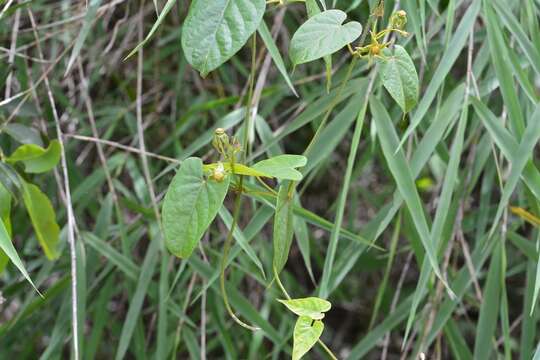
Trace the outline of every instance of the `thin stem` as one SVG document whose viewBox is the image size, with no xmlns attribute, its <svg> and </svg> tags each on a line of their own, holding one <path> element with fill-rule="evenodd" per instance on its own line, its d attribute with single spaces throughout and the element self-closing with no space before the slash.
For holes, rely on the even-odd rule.
<svg viewBox="0 0 540 360">
<path fill-rule="evenodd" d="M 231 247 L 233 235 L 235 229 L 239 218 L 242 200 L 243 180 L 244 180 L 243 176 L 239 175 L 239 192 L 236 197 L 233 214 L 233 221 L 232 223 L 224 244 L 220 267 L 220 285 L 222 298 L 225 306 L 229 314 L 236 323 L 247 329 L 254 331 L 260 330 L 260 328 L 248 324 L 244 322 L 237 317 L 229 303 L 225 285 L 226 275 L 225 275 L 227 264 L 228 255 Z M 252 59 L 251 66 L 252 64 L 249 80 L 249 86 L 246 110 L 246 116 L 244 122 L 244 143 L 243 141 L 244 150 L 242 156 L 243 162 L 245 162 L 248 145 L 248 130 L 251 117 L 250 109 L 253 96 L 254 81 L 256 68 L 256 35 L 253 35 L 252 40 L 252 48 L 251 55 Z M 231 177 L 235 173 L 234 168 L 235 155 L 233 153 L 229 160 L 231 164 Z"/>
</svg>

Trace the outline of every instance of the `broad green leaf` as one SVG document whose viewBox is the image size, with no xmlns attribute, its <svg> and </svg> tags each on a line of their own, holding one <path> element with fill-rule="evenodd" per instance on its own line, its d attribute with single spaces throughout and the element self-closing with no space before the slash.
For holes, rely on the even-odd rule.
<svg viewBox="0 0 540 360">
<path fill-rule="evenodd" d="M 10 123 L 5 126 L 4 130 L 6 134 L 7 134 L 20 143 L 25 144 L 34 144 L 42 147 L 43 145 L 39 132 L 35 129 L 21 124 L 15 123 Z"/>
<path fill-rule="evenodd" d="M 404 113 L 408 113 L 416 104 L 418 100 L 419 88 L 419 82 L 417 73 L 413 62 L 406 50 L 398 45 L 394 45 L 394 54 L 388 54 L 388 59 L 381 61 L 380 65 L 382 82 L 384 86 L 393 98 L 402 109 Z"/>
<path fill-rule="evenodd" d="M 37 238 L 47 257 L 50 260 L 56 259 L 59 255 L 57 247 L 58 246 L 60 229 L 56 221 L 56 216 L 51 203 L 47 196 L 35 185 L 28 183 L 23 183 L 23 200 L 36 234 Z"/>
<path fill-rule="evenodd" d="M 309 297 L 305 298 L 300 298 L 296 299 L 284 300 L 278 299 L 278 301 L 285 305 L 288 309 L 294 313 L 299 316 L 305 316 L 310 318 L 314 320 L 320 320 L 324 317 L 324 313 L 330 310 L 332 304 L 328 301 L 317 297 Z"/>
<path fill-rule="evenodd" d="M 319 320 L 313 321 L 310 317 L 300 316 L 297 320 L 294 330 L 293 337 L 293 349 L 292 360 L 299 360 L 317 343 L 324 329 L 324 324 Z"/>
<path fill-rule="evenodd" d="M 252 176 L 259 177 L 272 177 L 272 176 L 242 164 L 238 164 L 234 163 L 234 173 L 238 175 Z M 208 164 L 203 165 L 203 169 L 208 172 L 212 171 L 218 167 L 218 163 L 214 163 Z M 223 165 L 223 169 L 227 172 L 231 172 L 231 162 L 225 162 L 221 164 Z"/>
<path fill-rule="evenodd" d="M 305 166 L 307 162 L 307 158 L 301 155 L 290 155 L 286 154 L 284 155 L 280 155 L 258 162 L 251 167 L 252 169 L 265 174 L 268 177 L 274 177 L 280 179 L 287 180 L 300 181 L 302 178 L 302 174 L 298 171 L 294 169 Z"/>
<path fill-rule="evenodd" d="M 311 17 L 303 24 L 298 29 L 293 36 L 290 46 L 289 55 L 294 65 L 305 63 L 333 54 L 354 41 L 361 35 L 362 27 L 360 23 L 353 21 L 343 24 L 347 16 L 342 10 L 327 10 Z"/>
<path fill-rule="evenodd" d="M 3 221 L 0 218 L 0 248 L 20 271 L 26 279 L 34 288 L 39 293 L 36 287 L 32 281 L 16 251 L 11 241 L 10 237 L 6 228 Z"/>
<path fill-rule="evenodd" d="M 226 196 L 230 181 L 230 176 L 226 176 L 222 182 L 204 178 L 203 167 L 201 159 L 192 157 L 183 161 L 179 170 L 173 179 L 165 196 L 162 213 L 166 246 L 173 254 L 181 258 L 188 258 L 217 214 Z"/>
<path fill-rule="evenodd" d="M 273 263 L 274 270 L 278 273 L 282 270 L 286 263 L 288 258 L 289 252 L 293 237 L 294 226 L 293 225 L 293 204 L 291 190 L 291 182 L 286 180 L 281 183 L 279 189 L 276 206 L 273 229 L 273 246 L 274 250 Z"/>
<path fill-rule="evenodd" d="M 218 0 L 212 1 L 196 0 L 191 3 L 188 14 L 183 26 L 182 37 L 182 47 L 188 62 L 204 76 L 231 58 L 246 42 L 257 29 L 265 12 L 266 4 L 265 0 Z"/>
<path fill-rule="evenodd" d="M 61 152 L 61 144 L 56 140 L 52 140 L 46 149 L 34 144 L 26 144 L 19 147 L 7 158 L 8 162 L 21 162 L 24 164 L 26 173 L 41 173 L 46 172 L 54 168 L 60 160 Z"/>
</svg>

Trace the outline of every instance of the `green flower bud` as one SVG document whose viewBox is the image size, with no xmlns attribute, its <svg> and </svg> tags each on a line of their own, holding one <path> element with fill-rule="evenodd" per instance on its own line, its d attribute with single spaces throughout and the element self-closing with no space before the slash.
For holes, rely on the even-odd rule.
<svg viewBox="0 0 540 360">
<path fill-rule="evenodd" d="M 403 30 L 407 22 L 407 14 L 404 10 L 400 10 L 391 15 L 390 22 L 392 28 L 396 29 Z"/>
<path fill-rule="evenodd" d="M 230 145 L 229 136 L 228 136 L 223 128 L 217 128 L 216 130 L 215 128 L 214 136 L 212 142 L 213 147 L 215 148 L 218 153 L 225 157 L 227 157 L 227 155 L 229 151 Z"/>
</svg>

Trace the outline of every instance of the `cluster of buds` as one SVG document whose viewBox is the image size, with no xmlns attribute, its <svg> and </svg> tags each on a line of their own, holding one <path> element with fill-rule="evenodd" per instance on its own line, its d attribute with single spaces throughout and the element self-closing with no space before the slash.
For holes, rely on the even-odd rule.
<svg viewBox="0 0 540 360">
<path fill-rule="evenodd" d="M 220 160 L 227 162 L 235 162 L 237 153 L 241 151 L 241 145 L 235 137 L 229 137 L 224 128 L 215 128 L 212 144 L 215 149 L 220 156 Z M 216 167 L 212 170 L 211 178 L 219 182 L 223 181 L 226 174 L 226 171 L 221 161 L 219 161 Z"/>
<path fill-rule="evenodd" d="M 402 30 L 404 29 L 407 22 L 407 14 L 404 10 L 400 10 L 396 12 L 390 17 L 390 27 L 397 30 Z"/>
</svg>

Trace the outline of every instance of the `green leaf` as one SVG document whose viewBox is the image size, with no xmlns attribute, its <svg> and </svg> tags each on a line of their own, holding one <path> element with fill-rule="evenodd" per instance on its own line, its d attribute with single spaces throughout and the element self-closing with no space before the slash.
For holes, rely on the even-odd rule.
<svg viewBox="0 0 540 360">
<path fill-rule="evenodd" d="M 317 297 L 309 297 L 305 298 L 293 299 L 288 300 L 284 300 L 278 299 L 278 301 L 285 305 L 288 309 L 294 313 L 299 316 L 305 316 L 310 318 L 314 320 L 320 320 L 324 317 L 324 313 L 330 310 L 332 304 L 328 301 Z"/>
<path fill-rule="evenodd" d="M 26 173 L 41 173 L 46 172 L 54 168 L 60 160 L 61 152 L 61 144 L 56 140 L 52 140 L 46 149 L 34 144 L 26 144 L 19 147 L 7 158 L 8 162 L 21 162 L 24 164 Z"/>
<path fill-rule="evenodd" d="M 419 82 L 417 73 L 413 62 L 406 50 L 398 45 L 394 45 L 394 54 L 389 56 L 387 60 L 383 60 L 380 65 L 382 82 L 384 86 L 393 98 L 402 109 L 404 113 L 408 113 L 416 104 L 418 100 L 419 88 Z"/>
<path fill-rule="evenodd" d="M 28 183 L 23 183 L 23 200 L 36 234 L 37 238 L 47 257 L 50 260 L 56 259 L 59 255 L 57 247 L 59 240 L 59 234 L 60 230 L 58 225 L 56 222 L 56 216 L 51 203 L 47 196 L 35 185 Z"/>
<path fill-rule="evenodd" d="M 183 161 L 179 170 L 173 179 L 165 196 L 162 213 L 166 246 L 173 254 L 181 258 L 188 258 L 217 214 L 226 196 L 230 181 L 230 176 L 226 176 L 222 182 L 204 178 L 203 167 L 201 159 L 192 157 Z"/>
<path fill-rule="evenodd" d="M 39 133 L 36 129 L 20 124 L 16 123 L 10 123 L 5 126 L 4 130 L 6 134 L 7 134 L 20 143 L 25 144 L 34 144 L 40 146 L 44 146 Z"/>
<path fill-rule="evenodd" d="M 182 34 L 182 47 L 188 62 L 204 76 L 231 58 L 246 42 L 259 26 L 266 8 L 266 0 L 219 0 L 211 1 L 195 0 L 191 4 L 187 17 L 184 23 Z"/>
<path fill-rule="evenodd" d="M 346 13 L 340 10 L 328 10 L 313 16 L 300 26 L 293 36 L 290 46 L 289 55 L 294 65 L 305 63 L 333 54 L 354 41 L 361 35 L 362 29 L 362 25 L 354 20 L 343 25 L 346 18 Z"/>
<path fill-rule="evenodd" d="M 324 329 L 324 324 L 319 320 L 313 321 L 310 317 L 300 316 L 297 321 L 294 329 L 293 338 L 293 349 L 292 360 L 299 360 L 314 346 L 319 339 Z"/>
<path fill-rule="evenodd" d="M 267 177 L 273 177 L 284 180 L 300 181 L 302 178 L 302 174 L 294 168 L 296 168 L 305 166 L 307 162 L 307 157 L 300 155 L 292 155 L 287 154 L 283 155 L 279 155 L 259 162 L 253 165 L 251 168 L 262 173 L 266 174 Z"/>
<path fill-rule="evenodd" d="M 273 245 L 274 251 L 273 266 L 278 274 L 281 271 L 285 265 L 287 261 L 291 244 L 292 243 L 294 227 L 293 224 L 293 211 L 292 196 L 290 196 L 291 181 L 283 181 L 280 185 L 276 205 L 273 230 Z"/>
<path fill-rule="evenodd" d="M 0 218 L 0 248 L 20 271 L 26 279 L 34 288 L 39 293 L 36 287 L 32 281 L 16 251 L 11 241 L 10 237 L 6 228 L 3 221 Z"/>
</svg>

